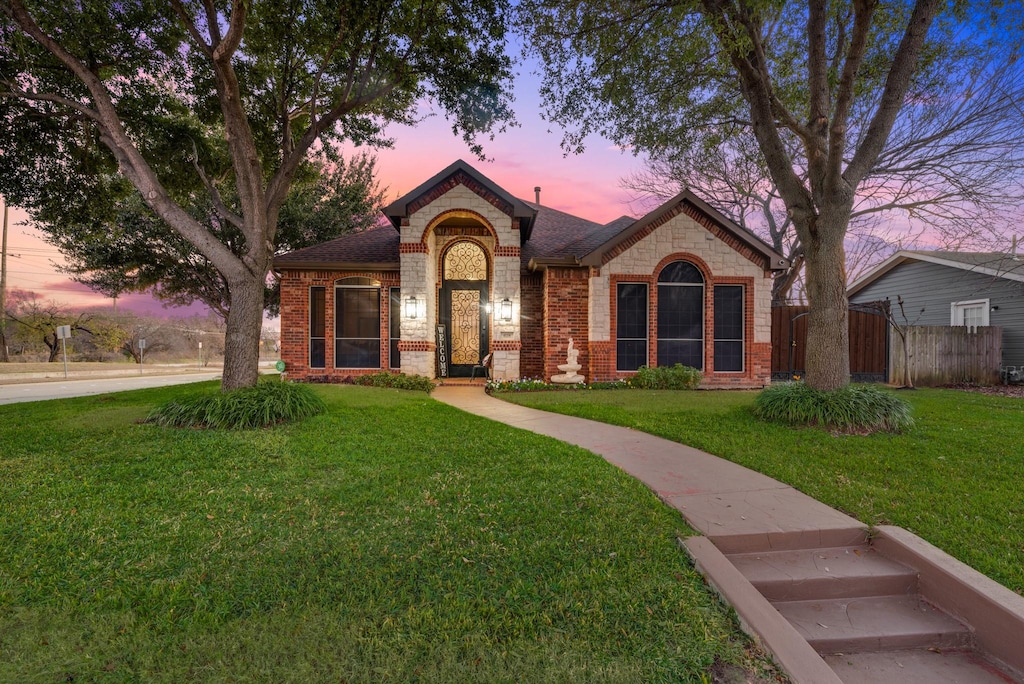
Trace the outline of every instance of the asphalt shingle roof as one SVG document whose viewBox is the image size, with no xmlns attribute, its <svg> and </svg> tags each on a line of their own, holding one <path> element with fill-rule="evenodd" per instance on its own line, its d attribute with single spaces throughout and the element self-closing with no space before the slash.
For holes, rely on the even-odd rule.
<svg viewBox="0 0 1024 684">
<path fill-rule="evenodd" d="M 383 225 L 342 236 L 326 242 L 290 252 L 274 258 L 275 267 L 311 267 L 341 263 L 354 263 L 393 264 L 397 267 L 399 263 L 399 233 L 389 225 Z"/>
</svg>

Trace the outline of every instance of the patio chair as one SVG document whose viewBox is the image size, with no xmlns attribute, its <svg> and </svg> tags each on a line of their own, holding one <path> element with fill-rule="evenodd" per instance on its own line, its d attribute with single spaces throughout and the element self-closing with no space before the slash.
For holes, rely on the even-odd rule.
<svg viewBox="0 0 1024 684">
<path fill-rule="evenodd" d="M 473 367 L 471 371 L 471 380 L 475 379 L 476 374 L 478 370 L 482 371 L 485 378 L 490 380 L 491 372 L 491 368 L 493 353 L 489 353 L 484 356 L 481 362 Z"/>
</svg>

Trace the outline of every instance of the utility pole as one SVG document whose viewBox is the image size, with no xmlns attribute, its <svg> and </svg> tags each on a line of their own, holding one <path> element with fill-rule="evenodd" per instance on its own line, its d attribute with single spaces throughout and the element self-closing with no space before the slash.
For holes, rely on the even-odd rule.
<svg viewBox="0 0 1024 684">
<path fill-rule="evenodd" d="M 6 292 L 7 270 L 7 246 L 8 224 L 8 207 L 5 197 L 3 200 L 4 207 L 3 216 L 2 239 L 2 245 L 0 245 L 0 362 L 9 362 L 8 347 L 6 337 Z"/>
</svg>

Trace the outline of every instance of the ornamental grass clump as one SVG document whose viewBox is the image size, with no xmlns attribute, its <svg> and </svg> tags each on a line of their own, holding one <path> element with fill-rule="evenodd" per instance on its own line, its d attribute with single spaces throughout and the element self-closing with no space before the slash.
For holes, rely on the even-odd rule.
<svg viewBox="0 0 1024 684">
<path fill-rule="evenodd" d="M 850 385 L 833 391 L 820 391 L 799 382 L 787 382 L 773 385 L 763 390 L 755 400 L 754 411 L 761 419 L 795 425 L 812 425 L 848 433 L 869 432 L 905 432 L 914 426 L 909 404 L 891 393 L 869 385 Z"/>
<path fill-rule="evenodd" d="M 293 422 L 319 414 L 326 410 L 326 405 L 313 389 L 305 385 L 275 381 L 262 381 L 255 386 L 223 393 L 201 395 L 178 401 L 173 401 L 158 407 L 151 412 L 145 421 L 168 427 L 213 428 L 230 430 L 260 428 L 282 423 Z"/>
</svg>

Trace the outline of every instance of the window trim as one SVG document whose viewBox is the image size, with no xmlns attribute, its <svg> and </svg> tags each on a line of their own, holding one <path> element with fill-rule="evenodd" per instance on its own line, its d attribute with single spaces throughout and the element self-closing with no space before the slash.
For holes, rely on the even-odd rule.
<svg viewBox="0 0 1024 684">
<path fill-rule="evenodd" d="M 717 327 L 714 323 L 714 316 L 712 316 L 713 331 L 712 340 L 712 347 L 714 350 L 714 344 L 720 341 L 725 342 L 741 342 L 741 367 L 737 370 L 720 370 L 715 366 L 717 355 L 712 358 L 713 373 L 735 373 L 742 374 L 746 373 L 746 361 L 747 341 L 746 337 L 747 291 L 746 285 L 741 283 L 714 283 L 712 290 L 712 300 L 713 306 L 717 305 L 714 295 L 717 288 L 738 287 L 741 293 L 740 302 L 741 307 L 740 314 L 740 325 L 741 337 L 737 339 L 733 338 L 719 338 Z"/>
<path fill-rule="evenodd" d="M 388 365 L 391 370 L 400 370 L 400 350 L 398 350 L 397 345 L 401 338 L 400 324 L 401 318 L 401 286 L 390 286 L 388 289 L 389 294 L 388 307 L 388 328 L 389 334 L 388 361 Z M 393 329 L 393 322 L 398 321 L 399 328 L 398 337 L 392 337 Z M 396 366 L 396 357 L 399 362 Z"/>
<path fill-rule="evenodd" d="M 990 325 L 990 299 L 965 300 L 951 302 L 951 312 L 950 323 L 951 327 L 968 327 L 970 332 L 975 332 L 977 327 L 986 327 Z M 982 308 L 982 326 L 968 326 L 964 321 L 963 310 L 979 306 Z M 957 322 L 958 314 L 960 311 L 959 322 Z M 969 329 L 973 327 L 974 331 Z"/>
<path fill-rule="evenodd" d="M 381 340 L 382 303 L 381 299 L 383 287 L 380 281 L 374 279 L 358 278 L 359 282 L 368 280 L 370 284 L 345 284 L 346 280 L 356 280 L 356 277 L 338 279 L 334 285 L 335 298 L 334 303 L 335 312 L 334 321 L 334 349 L 333 368 L 338 369 L 381 369 L 380 351 Z M 377 294 L 377 338 L 363 337 L 358 338 L 348 337 L 340 337 L 338 333 L 341 323 L 338 314 L 338 308 L 340 300 L 338 290 L 374 290 Z M 377 340 L 377 366 L 338 366 L 339 342 L 343 340 Z"/>
<path fill-rule="evenodd" d="M 675 258 L 661 266 L 657 273 L 655 284 L 659 290 L 658 303 L 654 323 L 657 334 L 656 345 L 664 341 L 699 342 L 700 350 L 700 365 L 697 369 L 703 372 L 707 365 L 706 361 L 707 353 L 707 323 L 708 303 L 707 299 L 708 285 L 708 279 L 700 267 L 691 260 L 684 258 Z M 685 287 L 700 288 L 700 297 L 701 307 L 700 314 L 701 338 L 685 338 L 661 337 L 660 332 L 660 318 L 662 307 L 662 298 L 659 291 L 662 286 L 669 287 Z M 694 282 L 662 282 L 661 278 L 664 271 L 674 264 L 681 262 L 688 264 L 693 267 L 702 280 L 698 283 Z M 660 368 L 663 364 L 662 360 L 658 354 L 657 363 Z"/>
<path fill-rule="evenodd" d="M 327 369 L 326 338 L 326 312 L 327 308 L 326 293 L 327 288 L 324 286 L 310 286 L 308 289 L 308 318 L 309 326 L 308 331 L 309 335 L 307 349 L 307 362 L 310 369 Z M 320 325 L 324 335 L 320 337 L 313 337 L 313 295 L 318 289 L 323 295 L 323 307 L 320 313 L 323 319 Z M 323 354 L 323 365 L 313 365 L 313 344 L 314 340 L 318 340 L 322 341 L 324 349 Z"/>
<path fill-rule="evenodd" d="M 650 283 L 642 281 L 626 280 L 615 282 L 615 308 L 616 314 L 615 329 L 616 373 L 636 373 L 638 368 L 649 364 L 650 360 Z M 643 298 L 645 310 L 645 319 L 646 323 L 644 327 L 646 334 L 644 338 L 619 337 L 619 324 L 620 320 L 619 313 L 619 291 L 622 286 L 639 285 L 644 287 L 646 291 Z M 623 369 L 620 365 L 621 361 L 618 351 L 619 340 L 636 341 L 644 341 L 644 362 L 636 369 Z"/>
</svg>

